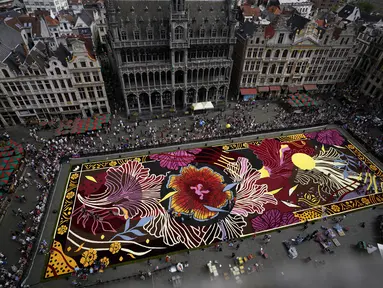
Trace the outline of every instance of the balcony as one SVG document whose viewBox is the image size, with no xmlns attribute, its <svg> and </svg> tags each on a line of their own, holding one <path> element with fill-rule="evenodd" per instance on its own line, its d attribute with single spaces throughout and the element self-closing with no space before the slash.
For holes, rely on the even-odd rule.
<svg viewBox="0 0 383 288">
<path fill-rule="evenodd" d="M 112 42 L 112 45 L 113 49 L 124 48 L 133 48 L 135 47 L 140 48 L 148 46 L 150 47 L 155 46 L 168 46 L 169 44 L 169 40 L 167 39 L 163 39 L 165 40 L 132 40 L 116 41 Z"/>
<path fill-rule="evenodd" d="M 218 37 L 214 38 L 191 38 L 190 41 L 190 45 L 203 45 L 220 44 L 234 44 L 236 43 L 236 39 L 234 38 L 230 38 L 231 41 L 235 41 L 232 43 L 231 43 L 227 37 Z"/>
<path fill-rule="evenodd" d="M 190 47 L 189 42 L 190 41 L 182 41 L 176 42 L 174 41 L 170 41 L 170 49 L 186 49 Z"/>
<path fill-rule="evenodd" d="M 182 21 L 187 21 L 189 20 L 189 16 L 187 12 L 173 12 L 172 14 L 171 12 L 170 20 L 173 21 L 179 22 Z"/>
<path fill-rule="evenodd" d="M 118 68 L 120 68 L 122 73 L 126 72 L 127 73 L 145 72 L 148 70 L 152 72 L 157 71 L 166 70 L 170 70 L 171 68 L 171 64 L 169 59 L 167 62 L 155 62 L 157 61 L 151 62 L 130 62 L 124 63 Z"/>
</svg>

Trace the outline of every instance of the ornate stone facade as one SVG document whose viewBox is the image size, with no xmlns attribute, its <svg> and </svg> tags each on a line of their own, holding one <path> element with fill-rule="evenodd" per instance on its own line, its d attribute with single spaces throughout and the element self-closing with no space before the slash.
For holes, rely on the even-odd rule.
<svg viewBox="0 0 383 288">
<path fill-rule="evenodd" d="M 139 1 L 133 0 L 110 0 L 107 9 L 107 14 L 109 30 L 109 40 L 121 82 L 127 113 L 171 109 L 184 109 L 190 104 L 197 102 L 211 101 L 216 104 L 220 101 L 226 101 L 231 76 L 233 47 L 236 41 L 235 34 L 235 13 L 230 0 L 214 0 L 210 1 L 182 0 Z"/>
</svg>

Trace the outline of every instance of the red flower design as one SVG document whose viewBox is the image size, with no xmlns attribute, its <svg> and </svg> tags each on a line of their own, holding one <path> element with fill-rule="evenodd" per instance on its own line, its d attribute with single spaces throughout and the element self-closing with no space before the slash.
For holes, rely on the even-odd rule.
<svg viewBox="0 0 383 288">
<path fill-rule="evenodd" d="M 199 169 L 192 165 L 182 168 L 180 175 L 173 175 L 169 177 L 168 187 L 173 189 L 178 192 L 172 196 L 170 207 L 177 213 L 192 214 L 196 220 L 207 220 L 212 218 L 218 214 L 218 212 L 209 210 L 205 206 L 220 208 L 224 207 L 232 197 L 231 191 L 223 192 L 225 186 L 223 176 L 215 172 L 210 167 L 203 167 Z"/>
</svg>

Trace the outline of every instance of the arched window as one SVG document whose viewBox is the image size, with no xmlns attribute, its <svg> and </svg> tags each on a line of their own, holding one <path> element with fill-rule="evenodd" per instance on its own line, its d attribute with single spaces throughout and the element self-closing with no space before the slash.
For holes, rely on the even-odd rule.
<svg viewBox="0 0 383 288">
<path fill-rule="evenodd" d="M 10 76 L 7 70 L 6 69 L 2 69 L 2 74 L 3 72 L 4 77 L 9 78 Z"/>
<path fill-rule="evenodd" d="M 181 27 L 179 26 L 175 28 L 175 38 L 176 40 L 180 40 L 184 38 L 184 29 Z"/>
<path fill-rule="evenodd" d="M 57 75 L 61 75 L 61 70 L 57 67 L 56 66 L 55 71 Z"/>
<path fill-rule="evenodd" d="M 266 52 L 266 58 L 269 58 L 271 55 L 271 51 L 269 48 Z"/>
<path fill-rule="evenodd" d="M 276 50 L 274 56 L 276 58 L 278 58 L 280 54 L 280 50 Z"/>
<path fill-rule="evenodd" d="M 273 64 L 270 69 L 270 74 L 274 74 L 276 71 L 276 66 L 277 65 Z"/>
<path fill-rule="evenodd" d="M 285 58 L 286 58 L 288 54 L 288 50 L 286 48 L 283 52 L 282 57 Z"/>
</svg>

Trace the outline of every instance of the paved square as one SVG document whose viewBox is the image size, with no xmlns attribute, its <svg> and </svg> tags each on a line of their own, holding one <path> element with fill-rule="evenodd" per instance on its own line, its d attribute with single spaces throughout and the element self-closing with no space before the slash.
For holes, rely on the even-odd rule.
<svg viewBox="0 0 383 288">
<path fill-rule="evenodd" d="M 206 147 L 97 162 L 74 165 L 71 169 L 54 235 L 54 242 L 44 276 L 48 278 L 72 272 L 76 266 L 89 267 L 96 263 L 105 266 L 161 255 L 180 250 L 191 249 L 223 240 L 249 236 L 253 234 L 320 218 L 326 215 L 335 215 L 383 203 L 383 194 L 378 192 L 383 186 L 383 171 L 378 168 L 337 130 L 324 130 L 317 132 L 284 136 L 278 138 L 219 146 Z"/>
</svg>

